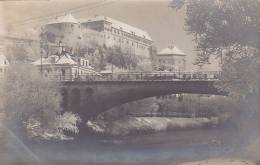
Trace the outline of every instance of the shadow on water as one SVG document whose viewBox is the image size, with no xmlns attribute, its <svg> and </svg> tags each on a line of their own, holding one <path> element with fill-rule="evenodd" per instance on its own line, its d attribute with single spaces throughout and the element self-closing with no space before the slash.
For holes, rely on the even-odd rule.
<svg viewBox="0 0 260 165">
<path fill-rule="evenodd" d="M 236 135 L 228 128 L 210 128 L 208 129 L 203 129 L 180 131 L 162 132 L 151 134 L 138 134 L 121 137 L 112 137 L 96 134 L 89 133 L 84 139 L 77 140 L 76 142 L 26 142 L 26 146 L 28 146 L 33 153 L 39 157 L 39 161 L 35 160 L 30 157 L 19 159 L 19 162 L 25 162 L 25 164 L 30 164 L 30 159 L 34 165 L 36 161 L 39 164 L 87 164 L 116 164 L 166 164 L 173 161 L 179 162 L 183 161 L 213 158 L 231 153 L 237 148 L 236 144 L 232 144 Z"/>
</svg>

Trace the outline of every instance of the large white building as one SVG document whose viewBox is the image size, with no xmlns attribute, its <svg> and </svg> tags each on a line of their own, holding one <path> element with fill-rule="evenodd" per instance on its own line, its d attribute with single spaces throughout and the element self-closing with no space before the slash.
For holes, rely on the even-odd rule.
<svg viewBox="0 0 260 165">
<path fill-rule="evenodd" d="M 154 62 L 154 66 L 157 70 L 172 71 L 185 71 L 186 69 L 186 54 L 184 53 L 174 45 L 171 45 L 166 48 L 162 49 L 155 57 Z"/>
<path fill-rule="evenodd" d="M 86 21 L 82 21 L 81 23 L 82 27 L 85 27 L 99 32 L 102 34 L 100 39 L 105 45 L 109 47 L 116 46 L 120 47 L 124 50 L 129 51 L 134 54 L 145 58 L 149 58 L 149 49 L 151 46 L 153 42 L 149 34 L 146 32 L 140 29 L 119 21 L 108 17 L 102 16 L 98 16 L 91 18 Z"/>
<path fill-rule="evenodd" d="M 42 47 L 46 50 L 48 54 L 54 54 L 58 52 L 59 50 L 58 48 L 60 44 L 65 45 L 68 47 L 74 47 L 74 48 L 78 45 L 79 47 L 82 42 L 82 31 L 81 27 L 80 22 L 76 19 L 70 14 L 66 14 L 66 15 L 59 17 L 57 17 L 46 24 L 45 25 L 42 29 L 41 35 Z"/>
<path fill-rule="evenodd" d="M 66 15 L 56 18 L 48 23 L 44 26 L 43 31 L 41 38 L 49 43 L 56 44 L 62 43 L 64 45 L 75 48 L 71 53 L 73 54 L 79 49 L 88 46 L 92 41 L 99 45 L 109 47 L 119 47 L 130 54 L 136 55 L 142 60 L 150 59 L 150 48 L 153 42 L 151 38 L 148 33 L 138 28 L 129 25 L 111 18 L 103 16 L 97 16 L 80 22 L 70 14 L 66 14 Z M 56 53 L 52 50 L 50 54 Z M 52 48 L 46 48 L 49 50 Z"/>
</svg>

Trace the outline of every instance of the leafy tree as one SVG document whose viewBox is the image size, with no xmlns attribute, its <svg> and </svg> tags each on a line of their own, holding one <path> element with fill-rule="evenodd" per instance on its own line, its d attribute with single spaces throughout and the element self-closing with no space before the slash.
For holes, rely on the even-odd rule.
<svg viewBox="0 0 260 165">
<path fill-rule="evenodd" d="M 130 69 L 132 67 L 136 68 L 135 67 L 137 66 L 138 60 L 136 56 L 137 55 L 132 55 L 132 54 L 126 51 L 125 52 L 119 47 L 112 47 L 114 48 L 109 48 L 107 49 L 106 60 L 108 63 L 112 64 L 112 69 L 114 65 L 115 66 L 119 68 L 126 69 Z"/>
<path fill-rule="evenodd" d="M 104 70 L 106 65 L 105 62 L 105 54 L 106 48 L 103 46 L 98 46 L 98 52 L 100 57 L 99 64 L 98 66 L 100 70 Z"/>
<path fill-rule="evenodd" d="M 260 38 L 260 21 L 259 23 L 260 15 L 260 1 L 256 0 L 172 0 L 171 5 L 174 9 L 179 9 L 185 6 L 186 13 L 185 26 L 188 33 L 194 36 L 194 40 L 196 44 L 196 49 L 198 52 L 197 58 L 194 64 L 201 65 L 209 62 L 212 57 L 219 58 L 222 62 L 222 82 L 220 86 L 225 90 L 228 90 L 231 94 L 240 95 L 244 95 L 250 92 L 250 90 L 241 91 L 236 89 L 252 89 L 256 88 L 256 66 L 255 59 L 259 58 Z M 247 67 L 250 63 L 250 72 L 247 71 Z"/>
<path fill-rule="evenodd" d="M 65 120 L 69 114 L 62 114 L 61 112 L 60 103 L 61 97 L 59 93 L 59 87 L 57 83 L 48 81 L 41 76 L 37 68 L 35 68 L 32 66 L 24 64 L 16 64 L 10 66 L 1 87 L 0 95 L 2 103 L 3 110 L 6 115 L 8 119 L 8 123 L 10 123 L 13 129 L 15 129 L 20 132 L 22 136 L 26 136 L 26 131 L 30 130 L 39 131 L 43 134 L 36 134 L 41 137 L 47 132 L 51 132 L 61 136 L 65 136 L 62 131 L 63 129 L 67 130 L 68 129 L 76 133 L 78 132 L 73 125 L 79 121 L 75 115 L 76 120 Z M 60 122 L 67 123 L 68 124 L 62 124 L 64 127 L 60 128 L 61 126 Z M 32 126 L 39 123 L 40 128 Z M 71 124 L 71 127 L 67 126 Z"/>
<path fill-rule="evenodd" d="M 40 45 L 32 43 L 30 44 L 26 43 L 22 44 L 9 43 L 5 48 L 5 53 L 7 57 L 7 59 L 11 62 L 31 62 L 35 60 L 40 57 Z"/>
<path fill-rule="evenodd" d="M 87 57 L 89 61 L 91 66 L 92 66 L 97 70 L 99 71 L 104 69 L 106 65 L 105 60 L 105 51 L 106 51 L 103 47 L 99 46 L 97 46 L 93 48 L 89 47 L 87 48 L 88 54 L 85 56 Z"/>
</svg>

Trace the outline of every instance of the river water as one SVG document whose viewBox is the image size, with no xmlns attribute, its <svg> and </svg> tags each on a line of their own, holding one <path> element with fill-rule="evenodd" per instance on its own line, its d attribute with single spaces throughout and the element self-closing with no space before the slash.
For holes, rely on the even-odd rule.
<svg viewBox="0 0 260 165">
<path fill-rule="evenodd" d="M 138 134 L 119 137 L 115 137 L 100 135 L 94 135 L 92 134 L 82 140 L 75 143 L 48 143 L 42 144 L 38 143 L 30 146 L 30 150 L 38 157 L 40 161 L 48 162 L 47 164 L 54 162 L 61 162 L 64 164 L 70 164 L 72 160 L 80 164 L 157 164 L 163 164 L 176 163 L 184 161 L 205 159 L 218 157 L 234 153 L 240 148 L 240 142 L 233 128 L 228 128 L 218 127 L 216 128 L 205 128 L 180 131 L 161 132 L 150 134 Z"/>
<path fill-rule="evenodd" d="M 5 138 L 6 143 L 5 148 L 1 153 L 0 158 L 7 161 L 12 162 L 6 164 L 11 164 L 15 163 L 28 165 L 33 164 L 61 164 L 65 165 L 76 164 L 86 164 L 90 165 L 105 164 L 121 164 L 125 165 L 142 164 L 156 165 L 160 164 L 165 165 L 194 160 L 206 159 L 230 155 L 239 151 L 244 141 L 239 137 L 239 132 L 234 126 L 228 125 L 223 126 L 202 128 L 185 130 L 167 131 L 146 134 L 142 133 L 137 133 L 125 136 L 106 136 L 102 134 L 96 134 L 89 132 L 87 136 L 75 142 L 35 142 L 33 143 L 20 141 L 15 135 L 15 134 L 8 130 L 4 134 L 8 135 L 8 138 Z"/>
</svg>

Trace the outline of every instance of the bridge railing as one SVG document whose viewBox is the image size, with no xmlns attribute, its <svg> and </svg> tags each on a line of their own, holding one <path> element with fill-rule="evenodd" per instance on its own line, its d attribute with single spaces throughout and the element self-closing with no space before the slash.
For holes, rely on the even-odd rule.
<svg viewBox="0 0 260 165">
<path fill-rule="evenodd" d="M 217 71 L 211 71 L 209 72 L 127 72 L 107 73 L 102 73 L 98 75 L 96 74 L 90 74 L 92 73 L 86 74 L 75 75 L 69 74 L 62 75 L 56 74 L 57 75 L 51 74 L 45 75 L 46 78 L 53 81 L 164 81 L 183 80 L 187 80 L 185 81 L 192 80 L 218 80 L 220 77 L 221 73 Z"/>
<path fill-rule="evenodd" d="M 203 112 L 197 113 L 191 113 L 175 112 L 169 112 L 165 111 L 167 112 L 154 112 L 138 113 L 132 113 L 134 112 L 130 113 L 128 111 L 127 116 L 134 117 L 167 117 L 184 118 L 209 118 L 216 117 L 216 116 L 210 113 L 201 113 Z"/>
<path fill-rule="evenodd" d="M 166 81 L 177 80 L 215 80 L 219 79 L 220 75 L 220 72 L 118 72 L 120 73 L 116 73 L 110 74 L 112 73 L 107 74 L 103 74 L 104 77 L 109 80 L 131 81 L 131 80 L 135 81 L 140 80 L 148 80 L 153 81 L 162 80 Z"/>
</svg>

